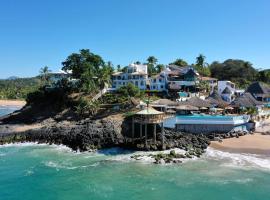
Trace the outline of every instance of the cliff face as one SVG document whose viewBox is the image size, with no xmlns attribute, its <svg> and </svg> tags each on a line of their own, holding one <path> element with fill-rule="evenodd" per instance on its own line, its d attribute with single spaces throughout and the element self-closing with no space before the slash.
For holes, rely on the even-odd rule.
<svg viewBox="0 0 270 200">
<path fill-rule="evenodd" d="M 94 119 L 87 118 L 85 119 L 76 119 L 76 115 L 70 110 L 52 113 L 49 109 L 44 108 L 40 113 L 38 109 L 29 109 L 26 107 L 18 112 L 3 118 L 0 122 L 0 144 L 19 142 L 33 142 L 53 144 L 63 144 L 75 150 L 86 151 L 97 149 L 113 147 L 120 147 L 139 150 L 158 150 L 174 148 L 179 148 L 187 150 L 192 149 L 197 149 L 196 152 L 202 153 L 210 143 L 208 138 L 203 135 L 196 135 L 185 133 L 177 132 L 173 130 L 166 129 L 165 132 L 164 144 L 161 143 L 161 130 L 159 126 L 157 126 L 157 141 L 155 144 L 151 138 L 151 134 L 153 131 L 149 125 L 148 130 L 148 140 L 146 145 L 144 137 L 140 138 L 138 137 L 133 141 L 131 137 L 131 119 L 124 119 L 123 113 L 117 113 Z M 135 126 L 135 134 L 137 131 L 137 137 L 139 128 Z"/>
<path fill-rule="evenodd" d="M 2 133 L 2 135 L 0 139 L 0 143 L 22 142 L 34 142 L 54 144 L 63 144 L 75 150 L 87 151 L 87 150 L 104 148 L 109 147 L 117 146 L 122 144 L 124 140 L 121 127 L 122 123 L 121 121 L 109 120 L 110 119 L 102 120 L 91 120 L 87 119 L 74 123 L 60 123 L 45 124 L 42 128 L 38 129 L 34 129 L 21 132 L 5 134 Z"/>
</svg>

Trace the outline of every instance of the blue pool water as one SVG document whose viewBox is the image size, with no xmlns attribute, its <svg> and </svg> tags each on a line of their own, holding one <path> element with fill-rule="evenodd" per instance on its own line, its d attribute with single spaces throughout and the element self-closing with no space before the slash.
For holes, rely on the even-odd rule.
<svg viewBox="0 0 270 200">
<path fill-rule="evenodd" d="M 243 119 L 243 116 L 236 116 L 220 115 L 214 115 L 198 114 L 193 114 L 191 115 L 178 115 L 177 118 L 188 119 L 205 119 L 205 120 L 209 119 L 212 120 L 210 119 L 217 120 L 215 119 L 224 120 L 240 119 Z"/>
</svg>

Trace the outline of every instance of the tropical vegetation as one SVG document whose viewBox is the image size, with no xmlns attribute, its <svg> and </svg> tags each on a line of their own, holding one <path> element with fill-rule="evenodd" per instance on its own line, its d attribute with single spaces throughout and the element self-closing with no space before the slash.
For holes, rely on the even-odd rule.
<svg viewBox="0 0 270 200">
<path fill-rule="evenodd" d="M 0 99 L 25 99 L 29 93 L 30 93 L 36 90 L 40 87 L 41 83 L 40 79 L 38 77 L 34 77 L 32 78 L 18 78 L 10 79 L 0 80 Z"/>
</svg>

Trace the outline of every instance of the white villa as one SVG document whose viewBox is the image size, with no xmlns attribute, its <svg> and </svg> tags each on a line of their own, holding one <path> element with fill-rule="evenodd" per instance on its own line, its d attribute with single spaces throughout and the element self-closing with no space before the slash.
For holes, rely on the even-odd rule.
<svg viewBox="0 0 270 200">
<path fill-rule="evenodd" d="M 148 77 L 147 65 L 137 64 L 130 64 L 125 70 L 124 72 L 115 72 L 112 76 L 112 88 L 109 88 L 110 91 L 116 90 L 123 86 L 127 85 L 129 83 L 133 84 L 142 90 L 146 90 L 162 92 L 168 92 L 175 93 L 177 96 L 179 92 L 196 92 L 196 87 L 200 80 L 200 77 L 197 71 L 191 66 L 181 67 L 174 65 L 167 65 L 163 71 L 158 74 L 151 77 Z M 208 77 L 207 81 L 211 87 L 212 91 L 217 84 L 217 80 L 212 78 Z"/>
<path fill-rule="evenodd" d="M 71 80 L 70 77 L 72 73 L 73 72 L 69 70 L 67 71 L 60 70 L 56 72 L 50 72 L 49 75 L 49 80 L 53 86 L 54 85 L 58 83 L 58 82 L 64 79 L 68 79 Z"/>
<path fill-rule="evenodd" d="M 148 76 L 147 69 L 147 65 L 144 65 L 130 64 L 126 70 L 125 72 L 117 72 L 112 75 L 112 88 L 114 89 L 118 89 L 123 86 L 128 85 L 126 84 L 131 83 L 138 87 L 138 88 L 142 90 L 146 90 L 147 89 L 146 85 L 147 85 Z"/>
<path fill-rule="evenodd" d="M 158 91 L 165 91 L 167 90 L 166 85 L 166 77 L 164 73 L 161 73 L 159 74 L 149 78 L 150 84 L 150 90 L 155 91 L 155 90 Z"/>
<path fill-rule="evenodd" d="M 218 93 L 222 98 L 224 101 L 231 102 L 235 99 L 235 97 L 242 95 L 244 92 L 244 90 L 237 89 L 234 83 L 230 81 L 218 81 Z"/>
</svg>

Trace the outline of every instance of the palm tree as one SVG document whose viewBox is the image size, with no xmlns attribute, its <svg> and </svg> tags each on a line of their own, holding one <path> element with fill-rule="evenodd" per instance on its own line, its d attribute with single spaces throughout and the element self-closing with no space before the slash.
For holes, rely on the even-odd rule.
<svg viewBox="0 0 270 200">
<path fill-rule="evenodd" d="M 110 66 L 104 66 L 97 75 L 98 84 L 100 88 L 104 88 L 106 85 L 110 85 L 111 83 L 111 76 L 113 71 L 112 70 Z"/>
<path fill-rule="evenodd" d="M 156 65 L 158 61 L 157 58 L 156 58 L 153 56 L 149 56 L 147 59 L 148 73 L 150 76 L 155 73 L 156 73 L 155 65 Z"/>
<path fill-rule="evenodd" d="M 206 58 L 203 54 L 199 54 L 199 55 L 196 59 L 196 65 L 200 67 L 204 67 L 205 62 L 205 58 Z"/>
<path fill-rule="evenodd" d="M 148 64 L 151 64 L 156 65 L 157 61 L 158 62 L 157 58 L 156 58 L 153 56 L 149 56 L 147 59 Z"/>
<path fill-rule="evenodd" d="M 49 72 L 50 74 L 51 70 L 49 70 L 48 66 L 44 66 L 44 67 L 40 69 L 39 73 L 40 73 L 41 80 L 42 80 L 44 84 L 48 82 L 49 80 Z"/>
<path fill-rule="evenodd" d="M 164 66 L 163 64 L 158 64 L 156 67 L 157 72 L 159 73 L 166 68 Z"/>
</svg>

